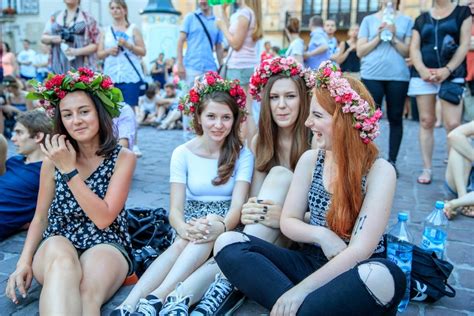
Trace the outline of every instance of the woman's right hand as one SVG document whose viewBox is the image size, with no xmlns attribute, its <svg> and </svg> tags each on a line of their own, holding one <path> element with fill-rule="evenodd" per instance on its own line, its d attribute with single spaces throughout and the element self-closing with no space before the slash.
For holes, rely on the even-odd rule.
<svg viewBox="0 0 474 316">
<path fill-rule="evenodd" d="M 63 41 L 62 40 L 61 36 L 57 35 L 58 36 L 51 36 L 51 43 L 54 44 L 59 44 Z"/>
<path fill-rule="evenodd" d="M 117 56 L 119 52 L 119 50 L 118 46 L 114 46 L 110 48 L 107 51 L 108 55 L 115 56 Z"/>
<path fill-rule="evenodd" d="M 347 244 L 335 233 L 329 229 L 327 229 L 322 237 L 323 238 L 319 238 L 318 242 L 320 246 L 328 260 L 330 260 L 347 248 Z"/>
<path fill-rule="evenodd" d="M 280 220 L 282 207 L 270 200 L 259 200 L 258 201 L 256 197 L 252 197 L 243 205 L 241 215 L 241 220 L 242 224 L 246 225 L 260 223 L 266 226 L 274 228 L 280 228 Z"/>
<path fill-rule="evenodd" d="M 26 298 L 27 292 L 31 285 L 33 274 L 31 264 L 18 264 L 16 269 L 10 276 L 8 280 L 5 292 L 6 296 L 11 299 L 13 303 L 18 304 L 18 299 L 16 293 L 17 288 L 19 292 L 23 298 Z"/>
<path fill-rule="evenodd" d="M 421 79 L 427 82 L 432 82 L 434 80 L 434 76 L 432 72 L 428 68 L 424 67 L 423 68 L 419 70 L 419 74 Z"/>
</svg>

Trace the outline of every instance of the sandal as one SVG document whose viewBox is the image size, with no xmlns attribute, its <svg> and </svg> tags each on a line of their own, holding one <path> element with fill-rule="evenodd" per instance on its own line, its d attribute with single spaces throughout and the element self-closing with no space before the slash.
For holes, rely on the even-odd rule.
<svg viewBox="0 0 474 316">
<path fill-rule="evenodd" d="M 427 185 L 431 183 L 432 179 L 432 170 L 428 168 L 423 168 L 422 171 L 421 175 L 418 177 L 417 182 L 420 184 L 425 184 Z"/>
<path fill-rule="evenodd" d="M 462 207 L 460 211 L 461 215 L 472 218 L 474 218 L 474 205 L 470 205 L 472 206 L 466 206 Z"/>
</svg>

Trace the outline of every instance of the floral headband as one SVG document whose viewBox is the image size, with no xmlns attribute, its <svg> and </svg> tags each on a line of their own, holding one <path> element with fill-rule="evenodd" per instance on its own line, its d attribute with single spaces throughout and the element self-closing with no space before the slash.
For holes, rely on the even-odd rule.
<svg viewBox="0 0 474 316">
<path fill-rule="evenodd" d="M 182 97 L 177 108 L 186 115 L 193 115 L 200 104 L 204 96 L 215 91 L 221 91 L 229 93 L 236 101 L 242 115 L 244 121 L 247 115 L 246 104 L 246 96 L 245 92 L 240 85 L 239 80 L 234 80 L 232 81 L 223 79 L 217 72 L 209 71 L 202 76 L 196 79 L 193 88 L 190 89 L 188 94 Z"/>
<path fill-rule="evenodd" d="M 261 99 L 260 93 L 267 83 L 270 77 L 277 74 L 283 74 L 289 77 L 294 76 L 299 76 L 304 79 L 307 88 L 312 91 L 316 84 L 316 78 L 313 72 L 308 68 L 306 69 L 292 57 L 275 57 L 275 58 L 262 61 L 260 65 L 256 69 L 250 80 L 249 89 L 249 93 L 255 100 L 260 101 Z"/>
<path fill-rule="evenodd" d="M 347 79 L 343 78 L 342 73 L 339 68 L 330 61 L 326 61 L 320 64 L 317 74 L 317 83 L 318 87 L 325 88 L 329 90 L 331 96 L 335 99 L 336 103 L 342 104 L 342 113 L 352 113 L 353 119 L 353 127 L 360 131 L 360 136 L 363 142 L 367 144 L 374 140 L 380 133 L 379 130 L 379 121 L 382 116 L 381 110 L 372 108 L 366 100 L 362 99 L 358 93 L 352 89 Z"/>
<path fill-rule="evenodd" d="M 96 96 L 101 100 L 104 107 L 112 118 L 120 116 L 120 102 L 124 101 L 120 89 L 114 87 L 111 79 L 106 75 L 101 74 L 84 67 L 80 67 L 77 71 L 73 70 L 69 71 L 65 74 L 49 74 L 44 84 L 34 80 L 27 81 L 33 86 L 34 91 L 27 94 L 27 99 L 34 100 L 39 100 L 41 106 L 45 108 L 47 114 L 52 118 L 55 113 L 55 108 L 59 103 L 68 93 L 79 90 L 88 92 Z"/>
</svg>

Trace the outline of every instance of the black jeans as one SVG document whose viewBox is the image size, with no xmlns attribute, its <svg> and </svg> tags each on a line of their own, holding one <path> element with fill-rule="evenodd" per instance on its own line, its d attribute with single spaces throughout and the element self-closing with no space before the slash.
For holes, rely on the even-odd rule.
<svg viewBox="0 0 474 316">
<path fill-rule="evenodd" d="M 306 245 L 302 249 L 292 250 L 276 246 L 253 236 L 246 235 L 250 241 L 230 244 L 223 248 L 215 257 L 219 267 L 229 281 L 246 295 L 271 311 L 278 298 L 327 262 L 325 255 L 318 246 Z M 383 258 L 373 258 L 360 263 L 378 261 L 387 267 L 394 279 L 395 285 L 395 294 L 391 302 L 384 306 L 377 302 L 360 278 L 357 266 L 342 274 L 308 295 L 298 311 L 298 315 L 396 315 L 397 307 L 403 296 L 406 287 L 405 274 L 393 263 Z"/>
<path fill-rule="evenodd" d="M 389 123 L 390 130 L 389 143 L 389 161 L 395 163 L 397 158 L 403 134 L 403 115 L 405 100 L 408 90 L 409 82 L 401 81 L 391 81 L 373 80 L 361 79 L 371 94 L 378 108 L 381 107 L 383 98 L 385 95 L 387 106 L 387 116 Z"/>
</svg>

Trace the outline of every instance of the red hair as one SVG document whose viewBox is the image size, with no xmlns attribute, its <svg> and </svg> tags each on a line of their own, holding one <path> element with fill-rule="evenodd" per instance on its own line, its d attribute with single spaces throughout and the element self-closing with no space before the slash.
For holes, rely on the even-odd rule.
<svg viewBox="0 0 474 316">
<path fill-rule="evenodd" d="M 359 135 L 359 131 L 353 128 L 352 113 L 344 114 L 341 109 L 341 105 L 337 104 L 326 88 L 315 88 L 315 96 L 320 104 L 333 118 L 333 133 L 332 150 L 336 167 L 336 178 L 333 184 L 333 193 L 330 207 L 326 218 L 329 228 L 342 238 L 349 238 L 356 220 L 360 212 L 363 200 L 362 183 L 362 179 L 368 172 L 378 155 L 378 149 L 372 142 L 365 145 Z M 368 91 L 360 81 L 348 76 L 344 76 L 355 91 L 374 108 L 375 104 L 373 99 Z"/>
</svg>

